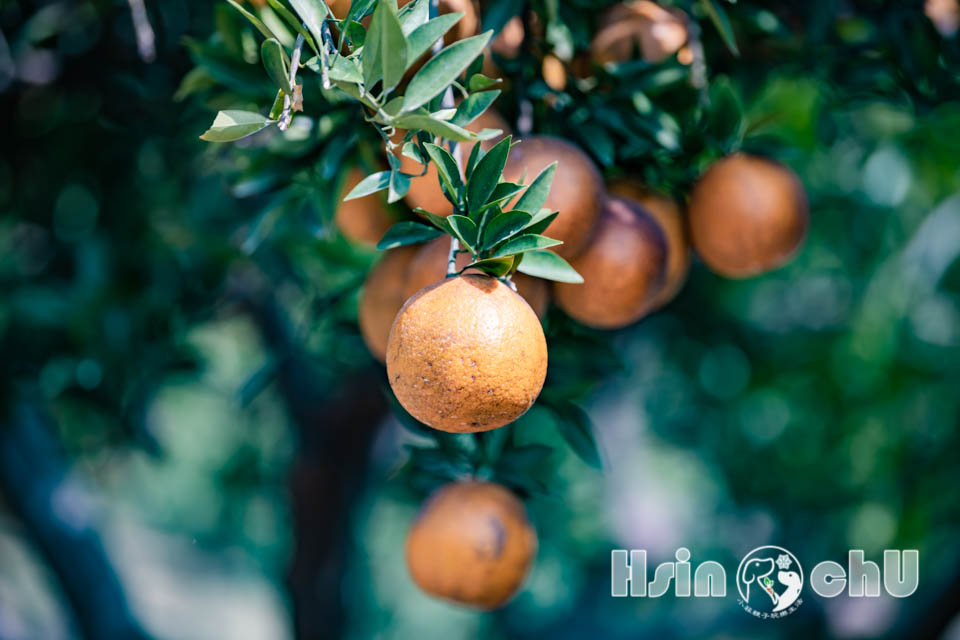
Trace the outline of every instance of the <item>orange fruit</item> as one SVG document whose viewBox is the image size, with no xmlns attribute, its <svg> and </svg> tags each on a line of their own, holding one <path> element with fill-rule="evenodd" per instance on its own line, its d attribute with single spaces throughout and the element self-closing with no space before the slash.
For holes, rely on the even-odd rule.
<svg viewBox="0 0 960 640">
<path fill-rule="evenodd" d="M 400 247 L 387 251 L 367 276 L 360 300 L 358 315 L 361 334 L 372 355 L 382 362 L 385 358 L 389 333 L 394 320 L 406 299 L 405 290 L 408 267 L 416 252 L 416 247 Z"/>
<path fill-rule="evenodd" d="M 406 293 L 409 298 L 421 289 L 446 278 L 447 262 L 449 257 L 450 237 L 445 235 L 424 244 L 418 251 L 409 266 Z M 549 288 L 546 281 L 516 272 L 512 277 L 518 293 L 527 301 L 538 317 L 543 318 L 549 302 Z M 468 253 L 460 253 L 457 257 L 456 267 L 459 271 L 473 260 Z"/>
<path fill-rule="evenodd" d="M 666 240 L 667 250 L 667 260 L 665 282 L 662 290 L 652 305 L 652 309 L 658 309 L 670 302 L 682 288 L 689 272 L 691 261 L 691 253 L 686 229 L 680 208 L 674 200 L 630 181 L 617 181 L 608 185 L 608 192 L 612 195 L 635 201 L 642 206 L 658 225 Z"/>
<path fill-rule="evenodd" d="M 666 241 L 658 226 L 644 209 L 634 202 L 612 196 L 606 200 L 604 211 L 591 242 L 585 250 L 569 263 L 585 278 L 582 284 L 556 283 L 553 295 L 557 304 L 565 313 L 587 326 L 604 329 L 618 329 L 633 323 L 651 311 L 663 288 L 666 274 L 667 252 Z"/>
<path fill-rule="evenodd" d="M 380 194 L 371 194 L 354 200 L 342 201 L 344 197 L 365 177 L 365 173 L 359 168 L 355 167 L 349 171 L 335 215 L 334 222 L 344 236 L 356 243 L 371 246 L 375 246 L 394 222 L 394 220 Z"/>
<path fill-rule="evenodd" d="M 453 212 L 453 206 L 444 196 L 440 186 L 439 178 L 435 165 L 431 162 L 425 175 L 411 179 L 411 186 L 404 199 L 411 208 L 421 208 L 438 215 L 447 216 Z M 488 150 L 504 137 L 510 133 L 510 126 L 499 114 L 489 109 L 464 128 L 472 132 L 479 132 L 485 129 L 499 129 L 504 133 L 494 139 L 481 142 L 481 149 Z M 422 165 L 412 159 L 400 155 L 398 150 L 398 156 L 401 160 L 401 171 L 419 176 L 422 170 Z M 463 167 L 465 166 L 475 142 L 461 143 Z M 402 131 L 397 134 L 395 142 L 399 141 L 406 133 Z"/>
<path fill-rule="evenodd" d="M 499 280 L 483 275 L 467 274 L 443 280 L 423 289 L 407 301 L 397 315 L 388 338 L 386 360 L 389 382 L 400 404 L 416 419 L 436 429 L 451 432 L 480 432 L 506 425 L 526 412 L 539 394 L 546 376 L 547 348 L 542 327 L 535 313 L 521 297 Z"/>
<path fill-rule="evenodd" d="M 783 165 L 772 160 L 740 153 L 717 161 L 701 177 L 694 187 L 689 204 L 689 225 L 692 244 L 707 266 L 717 273 L 732 278 L 749 277 L 777 268 L 789 260 L 803 243 L 809 224 L 809 208 L 805 191 L 796 174 Z"/>
<path fill-rule="evenodd" d="M 600 64 L 611 62 L 623 62 L 630 59 L 635 49 L 639 49 L 643 60 L 656 63 L 662 61 L 681 49 L 688 39 L 686 13 L 677 9 L 667 9 L 647 0 L 640 0 L 617 5 L 608 10 L 601 19 L 599 28 L 591 45 L 591 53 L 594 61 Z"/>
<path fill-rule="evenodd" d="M 558 165 L 545 207 L 560 213 L 544 233 L 549 237 L 565 242 L 556 248 L 556 254 L 568 259 L 576 255 L 586 246 L 603 206 L 604 187 L 599 171 L 589 157 L 576 146 L 564 140 L 548 136 L 532 136 L 524 139 L 512 149 L 503 173 L 504 179 L 518 183 L 526 171 L 526 184 L 533 181 L 542 170 L 555 161 Z"/>
<path fill-rule="evenodd" d="M 421 508 L 409 531 L 406 542 L 406 562 L 412 579 L 423 591 L 434 596 L 487 610 L 502 606 L 516 593 L 528 573 L 537 549 L 537 536 L 519 499 L 502 485 L 473 481 L 447 484 L 434 492 Z"/>
</svg>

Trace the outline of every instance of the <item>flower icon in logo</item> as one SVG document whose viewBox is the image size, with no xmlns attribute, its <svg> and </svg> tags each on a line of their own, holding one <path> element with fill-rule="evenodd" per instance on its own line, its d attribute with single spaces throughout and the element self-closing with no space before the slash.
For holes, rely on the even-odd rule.
<svg viewBox="0 0 960 640">
<path fill-rule="evenodd" d="M 745 556 L 738 567 L 737 576 L 737 586 L 741 599 L 740 603 L 743 608 L 755 616 L 763 618 L 779 618 L 793 612 L 802 602 L 800 595 L 803 584 L 803 572 L 799 562 L 793 554 L 784 548 L 770 545 L 756 548 Z"/>
</svg>

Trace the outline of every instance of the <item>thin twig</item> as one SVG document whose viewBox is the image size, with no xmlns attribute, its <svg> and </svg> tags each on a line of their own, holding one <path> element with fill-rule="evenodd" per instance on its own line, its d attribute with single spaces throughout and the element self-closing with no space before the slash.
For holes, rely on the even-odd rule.
<svg viewBox="0 0 960 640">
<path fill-rule="evenodd" d="M 145 7 L 144 0 L 128 0 L 137 43 L 138 51 L 140 56 L 143 61 L 149 63 L 154 61 L 156 57 L 155 35 Z"/>
<path fill-rule="evenodd" d="M 291 66 L 289 78 L 289 83 L 291 90 L 296 91 L 296 77 L 298 72 L 302 50 L 305 42 L 304 36 L 301 33 L 297 38 L 291 58 Z M 286 131 L 289 127 L 292 121 L 293 109 L 293 98 L 290 94 L 285 93 L 282 113 L 277 126 L 282 131 Z"/>
<path fill-rule="evenodd" d="M 706 106 L 709 102 L 708 76 L 705 55 L 701 38 L 701 30 L 698 23 L 688 17 L 686 23 L 688 38 L 688 45 L 690 48 L 692 56 L 691 67 L 691 85 L 699 91 L 700 103 Z"/>
</svg>

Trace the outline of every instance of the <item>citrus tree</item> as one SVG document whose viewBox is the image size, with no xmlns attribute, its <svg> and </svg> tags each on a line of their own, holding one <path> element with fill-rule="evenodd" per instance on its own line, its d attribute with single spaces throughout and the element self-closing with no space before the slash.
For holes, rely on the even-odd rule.
<svg viewBox="0 0 960 640">
<path fill-rule="evenodd" d="M 523 20 L 506 2 L 489 6 L 483 22 L 494 27 L 478 35 L 456 34 L 457 24 L 478 21 L 472 5 L 417 0 L 398 6 L 395 0 L 350 3 L 342 12 L 318 0 L 272 1 L 253 6 L 227 1 L 263 38 L 250 43 L 276 93 L 268 112 L 222 109 L 202 139 L 215 143 L 243 140 L 273 125 L 290 140 L 300 112 L 365 125 L 370 134 L 356 130 L 356 151 L 376 172 L 354 174 L 343 198 L 331 197 L 342 232 L 391 253 L 370 273 L 360 306 L 360 327 L 373 355 L 386 363 L 387 380 L 405 422 L 435 445 L 411 450 L 409 470 L 479 484 L 475 490 L 491 496 L 469 509 L 496 525 L 495 541 L 514 531 L 495 510 L 517 511 L 496 483 L 527 492 L 540 488 L 529 472 L 545 453 L 537 447 L 512 447 L 507 429 L 541 397 L 575 450 L 592 465 L 600 461 L 586 414 L 570 402 L 565 384 L 550 384 L 541 396 L 547 375 L 548 347 L 541 321 L 531 303 L 545 307 L 545 285 L 538 280 L 521 298 L 513 275 L 552 280 L 555 304 L 580 324 L 605 329 L 625 328 L 671 300 L 682 285 L 690 262 L 687 235 L 678 206 L 659 190 L 685 185 L 693 175 L 675 176 L 676 186 L 651 175 L 626 177 L 607 190 L 591 156 L 558 137 L 532 134 L 536 111 L 523 83 L 531 82 L 528 56 L 541 56 L 542 88 L 563 90 L 570 81 L 589 100 L 605 100 L 594 112 L 580 110 L 581 117 L 608 116 L 604 128 L 586 121 L 576 126 L 602 163 L 613 167 L 619 160 L 612 150 L 625 147 L 627 159 L 654 152 L 681 157 L 683 127 L 697 130 L 699 164 L 739 150 L 741 135 L 737 97 L 725 82 L 710 91 L 698 26 L 686 11 L 645 2 L 614 6 L 605 14 L 591 40 L 589 59 L 574 59 L 575 35 L 549 2 Z M 784 264 L 804 241 L 809 211 L 803 187 L 791 170 L 769 159 L 738 153 L 715 163 L 690 196 L 690 237 L 706 263 L 719 273 L 735 277 L 754 276 Z M 429 526 L 420 523 L 411 535 L 408 559 L 414 579 L 429 593 L 473 604 L 493 607 L 509 598 L 528 570 L 535 544 L 519 543 L 516 559 L 501 557 L 498 543 L 481 567 L 449 565 L 441 578 L 417 546 L 451 545 L 451 554 L 470 554 L 470 539 L 452 532 L 416 534 Z M 444 532 L 461 507 L 447 493 L 470 490 L 451 485 L 432 499 L 422 517 Z M 501 96 L 505 74 L 518 102 L 520 139 L 515 143 L 503 119 L 488 112 Z M 717 3 L 699 5 L 734 54 L 737 50 L 725 12 Z M 410 213 L 388 227 L 375 195 L 383 192 L 387 206 L 406 200 Z M 644 89 L 662 91 L 677 101 L 672 113 L 656 108 Z M 214 72 L 200 43 L 192 45 L 201 65 L 187 87 Z M 629 90 L 629 109 L 614 109 L 616 95 Z M 620 145 L 610 132 L 631 135 L 639 124 L 643 132 Z M 312 138 L 321 122 L 311 118 L 300 135 Z M 459 585 L 486 575 L 469 595 Z M 350 202 L 363 199 L 367 207 L 344 211 Z M 511 45 L 507 25 L 523 34 Z M 308 81 L 320 92 L 316 98 L 303 89 Z M 468 440 L 446 434 L 485 434 Z M 499 573 L 508 564 L 505 590 Z"/>
</svg>

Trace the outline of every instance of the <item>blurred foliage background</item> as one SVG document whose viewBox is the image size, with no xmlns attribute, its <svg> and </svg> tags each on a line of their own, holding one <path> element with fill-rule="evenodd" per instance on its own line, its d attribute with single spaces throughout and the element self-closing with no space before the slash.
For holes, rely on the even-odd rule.
<svg viewBox="0 0 960 640">
<path fill-rule="evenodd" d="M 679 3 L 700 27 L 709 83 L 695 89 L 678 61 L 623 63 L 552 88 L 541 78 L 541 57 L 552 51 L 573 70 L 606 0 L 488 2 L 484 22 L 497 26 L 526 6 L 539 18 L 543 37 L 499 64 L 510 86 L 496 107 L 512 122 L 530 105 L 534 131 L 565 136 L 584 146 L 609 177 L 636 177 L 682 198 L 701 168 L 737 147 L 773 155 L 797 170 L 811 197 L 812 227 L 805 249 L 789 266 L 761 278 L 730 282 L 695 264 L 686 288 L 671 306 L 621 333 L 588 332 L 552 310 L 546 321 L 552 351 L 547 397 L 575 399 L 588 410 L 603 469 L 584 464 L 565 442 L 570 428 L 550 407 L 537 407 L 509 430 L 514 445 L 546 445 L 550 454 L 518 462 L 541 543 L 534 570 L 521 594 L 501 612 L 477 614 L 430 600 L 413 588 L 403 564 L 402 538 L 424 492 L 455 469 L 463 441 L 439 439 L 446 453 L 408 464 L 409 447 L 426 441 L 392 415 L 383 373 L 367 354 L 356 328 L 356 293 L 377 253 L 346 241 L 331 223 L 348 166 L 375 164 L 370 136 L 354 108 L 306 82 L 306 111 L 286 133 L 267 132 L 232 146 L 199 141 L 217 108 L 266 108 L 275 93 L 259 66 L 253 32 L 224 3 L 159 0 L 144 6 L 156 40 L 139 43 L 130 10 L 139 0 L 0 0 L 0 638 L 575 637 L 960 637 L 960 501 L 956 499 L 960 362 L 960 51 L 956 34 L 938 32 L 919 2 L 816 0 L 804 3 Z M 610 599 L 609 549 L 648 548 L 652 562 L 669 561 L 679 545 L 731 568 L 749 548 L 782 543 L 809 566 L 859 547 L 873 560 L 886 548 L 920 549 L 921 589 L 907 600 L 810 597 L 789 620 L 759 624 L 728 599 Z M 731 53 L 707 8 L 723 5 L 740 53 Z"/>
</svg>

